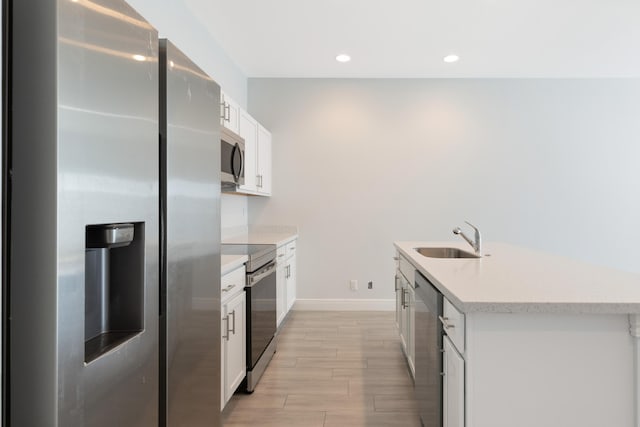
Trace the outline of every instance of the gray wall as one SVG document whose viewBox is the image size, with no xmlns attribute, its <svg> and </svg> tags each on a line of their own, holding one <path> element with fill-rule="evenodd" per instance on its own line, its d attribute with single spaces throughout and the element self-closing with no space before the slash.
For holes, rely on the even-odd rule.
<svg viewBox="0 0 640 427">
<path fill-rule="evenodd" d="M 207 73 L 237 102 L 246 108 L 247 90 L 247 78 L 216 41 L 203 24 L 207 20 L 208 16 L 196 16 L 183 0 L 126 0 L 153 25 L 158 29 L 160 37 L 167 38 Z"/>
<path fill-rule="evenodd" d="M 273 198 L 249 198 L 249 224 L 292 224 L 299 225 L 298 298 L 393 298 L 393 240 L 456 240 L 450 229 L 467 219 L 481 228 L 485 241 L 504 241 L 630 271 L 640 272 L 640 166 L 640 79 L 600 80 L 432 80 L 249 79 L 249 111 L 273 133 Z M 348 291 L 348 279 L 357 279 L 362 283 L 358 292 Z M 374 280 L 374 290 L 365 290 L 362 281 Z"/>
</svg>

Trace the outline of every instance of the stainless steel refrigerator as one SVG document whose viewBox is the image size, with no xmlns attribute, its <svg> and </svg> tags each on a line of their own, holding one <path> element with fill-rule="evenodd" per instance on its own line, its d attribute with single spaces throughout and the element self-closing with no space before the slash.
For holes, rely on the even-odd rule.
<svg viewBox="0 0 640 427">
<path fill-rule="evenodd" d="M 159 374 L 159 202 L 158 37 L 155 29 L 122 0 L 23 0 L 10 2 L 10 89 L 8 185 L 5 195 L 9 213 L 6 221 L 8 244 L 6 253 L 8 296 L 7 413 L 9 426 L 158 426 Z"/>
<path fill-rule="evenodd" d="M 4 236 L 7 243 L 3 255 L 7 301 L 4 370 L 5 413 L 7 426 L 107 427 L 118 426 L 135 427 L 220 425 L 220 189 L 219 86 L 168 42 L 158 40 L 157 31 L 123 0 L 10 0 L 6 57 L 9 61 L 4 105 L 7 159 L 3 170 Z"/>
<path fill-rule="evenodd" d="M 220 348 L 220 150 L 220 87 L 203 71 L 169 41 L 160 39 L 160 77 L 161 169 L 162 207 L 163 239 L 162 308 L 161 324 L 162 334 L 161 378 L 166 378 L 161 397 L 161 426 L 165 419 L 168 426 L 209 427 L 220 426 L 221 357 Z"/>
</svg>

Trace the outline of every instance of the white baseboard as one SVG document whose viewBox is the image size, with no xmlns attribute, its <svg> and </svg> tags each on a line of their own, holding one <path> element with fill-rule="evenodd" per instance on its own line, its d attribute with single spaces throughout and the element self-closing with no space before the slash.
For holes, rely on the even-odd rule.
<svg viewBox="0 0 640 427">
<path fill-rule="evenodd" d="M 300 311 L 395 311 L 395 299 L 297 299 L 292 309 Z"/>
</svg>

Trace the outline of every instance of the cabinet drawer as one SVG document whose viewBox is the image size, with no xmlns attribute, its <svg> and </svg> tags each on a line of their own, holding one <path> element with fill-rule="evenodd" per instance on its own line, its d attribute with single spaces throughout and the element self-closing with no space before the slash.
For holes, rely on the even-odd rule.
<svg viewBox="0 0 640 427">
<path fill-rule="evenodd" d="M 398 260 L 399 265 L 399 269 L 402 274 L 412 287 L 415 287 L 415 269 L 406 258 L 402 255 L 398 253 L 399 262 Z"/>
<path fill-rule="evenodd" d="M 297 241 L 295 240 L 286 244 L 286 258 L 289 258 L 295 255 L 296 253 L 296 247 Z"/>
<path fill-rule="evenodd" d="M 443 312 L 443 327 L 447 335 L 450 337 L 451 341 L 459 352 L 463 354 L 465 350 L 465 315 L 459 311 L 444 297 Z"/>
<path fill-rule="evenodd" d="M 278 264 L 279 265 L 283 264 L 286 258 L 286 245 L 283 245 L 277 248 L 277 253 L 276 260 Z"/>
<path fill-rule="evenodd" d="M 223 302 L 227 300 L 231 297 L 235 295 L 244 290 L 245 282 L 245 268 L 246 267 L 242 266 L 228 273 L 221 278 L 221 299 Z"/>
</svg>

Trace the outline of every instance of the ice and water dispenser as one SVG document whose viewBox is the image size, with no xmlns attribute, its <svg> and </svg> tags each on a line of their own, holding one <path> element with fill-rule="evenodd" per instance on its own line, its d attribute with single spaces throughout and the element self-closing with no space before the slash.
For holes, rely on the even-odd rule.
<svg viewBox="0 0 640 427">
<path fill-rule="evenodd" d="M 144 222 L 133 223 L 86 225 L 85 269 L 85 353 L 84 360 L 87 364 L 140 333 L 144 326 Z"/>
</svg>

